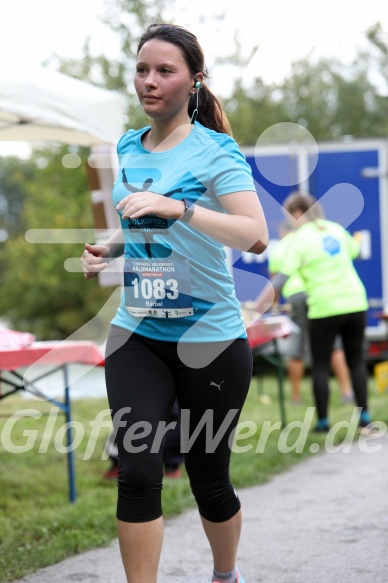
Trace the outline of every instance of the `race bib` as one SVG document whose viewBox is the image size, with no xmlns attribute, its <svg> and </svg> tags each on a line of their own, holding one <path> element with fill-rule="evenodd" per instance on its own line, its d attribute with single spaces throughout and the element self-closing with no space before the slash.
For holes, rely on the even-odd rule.
<svg viewBox="0 0 388 583">
<path fill-rule="evenodd" d="M 156 259 L 130 258 L 125 260 L 124 269 L 125 303 L 127 310 L 131 315 L 139 317 L 176 318 L 193 315 L 189 259 Z"/>
</svg>

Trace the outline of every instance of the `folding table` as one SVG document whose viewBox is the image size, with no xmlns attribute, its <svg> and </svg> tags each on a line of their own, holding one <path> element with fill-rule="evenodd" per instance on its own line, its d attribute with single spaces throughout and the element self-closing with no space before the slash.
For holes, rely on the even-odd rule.
<svg viewBox="0 0 388 583">
<path fill-rule="evenodd" d="M 246 322 L 246 327 L 248 339 L 253 355 L 262 358 L 275 367 L 277 374 L 279 402 L 282 427 L 286 427 L 285 399 L 284 398 L 284 372 L 283 359 L 278 344 L 278 340 L 289 336 L 293 331 L 293 325 L 291 319 L 285 315 L 280 315 L 270 316 L 263 316 L 256 320 Z M 271 345 L 273 348 L 272 353 L 265 351 L 265 348 Z"/>
<path fill-rule="evenodd" d="M 68 448 L 67 458 L 68 464 L 69 498 L 71 502 L 75 502 L 76 497 L 74 455 L 71 447 L 72 441 L 71 416 L 71 402 L 68 366 L 72 363 L 78 363 L 87 365 L 104 366 L 104 356 L 96 344 L 88 341 L 44 341 L 32 343 L 26 346 L 17 346 L 16 344 L 8 346 L 0 345 L 0 380 L 2 384 L 2 391 L 0 395 L 0 400 L 17 392 L 23 390 L 48 401 L 59 407 L 65 416 L 67 425 L 66 433 Z M 35 384 L 41 379 L 54 374 L 59 370 L 63 370 L 63 386 L 58 389 L 58 394 L 63 394 L 63 400 L 46 396 Z M 26 372 L 32 372 L 33 378 L 25 378 L 29 376 L 19 370 L 26 367 L 32 367 Z M 41 369 L 48 368 L 42 374 Z M 5 377 L 4 370 L 8 373 Z"/>
</svg>

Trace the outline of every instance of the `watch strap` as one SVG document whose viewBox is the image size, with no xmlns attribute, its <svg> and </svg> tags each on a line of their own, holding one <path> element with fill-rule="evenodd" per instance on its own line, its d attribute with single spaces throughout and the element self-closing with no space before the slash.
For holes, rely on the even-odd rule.
<svg viewBox="0 0 388 583">
<path fill-rule="evenodd" d="M 181 214 L 180 220 L 183 222 L 188 223 L 194 214 L 195 204 L 191 202 L 184 198 L 183 197 L 182 201 L 184 204 L 184 212 L 182 216 Z"/>
</svg>

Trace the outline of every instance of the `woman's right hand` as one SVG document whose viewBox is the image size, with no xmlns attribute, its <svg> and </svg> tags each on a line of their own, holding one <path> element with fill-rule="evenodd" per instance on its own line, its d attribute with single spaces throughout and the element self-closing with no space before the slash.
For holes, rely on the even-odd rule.
<svg viewBox="0 0 388 583">
<path fill-rule="evenodd" d="M 108 257 L 110 252 L 108 247 L 101 245 L 91 245 L 86 243 L 81 259 L 82 268 L 86 279 L 92 279 L 98 276 L 99 273 L 104 270 L 108 266 L 109 262 L 103 260 Z"/>
</svg>

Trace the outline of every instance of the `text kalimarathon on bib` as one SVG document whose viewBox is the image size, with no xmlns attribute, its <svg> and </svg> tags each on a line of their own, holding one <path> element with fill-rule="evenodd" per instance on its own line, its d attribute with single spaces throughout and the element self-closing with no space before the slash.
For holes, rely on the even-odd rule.
<svg viewBox="0 0 388 583">
<path fill-rule="evenodd" d="M 141 317 L 173 318 L 189 316 L 194 314 L 192 303 L 189 258 L 172 260 L 161 258 L 129 258 L 125 260 L 124 273 L 125 299 L 126 308 L 131 315 Z"/>
</svg>

